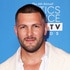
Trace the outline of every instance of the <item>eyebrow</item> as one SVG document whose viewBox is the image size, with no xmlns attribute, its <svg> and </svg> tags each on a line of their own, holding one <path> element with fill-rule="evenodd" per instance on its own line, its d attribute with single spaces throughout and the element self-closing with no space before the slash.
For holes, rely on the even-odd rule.
<svg viewBox="0 0 70 70">
<path fill-rule="evenodd" d="M 35 23 L 31 25 L 43 25 L 44 23 L 39 24 L 41 23 Z M 28 25 L 25 24 L 20 24 L 15 26 L 17 26 L 18 27 L 27 25 L 26 26 Z"/>
</svg>

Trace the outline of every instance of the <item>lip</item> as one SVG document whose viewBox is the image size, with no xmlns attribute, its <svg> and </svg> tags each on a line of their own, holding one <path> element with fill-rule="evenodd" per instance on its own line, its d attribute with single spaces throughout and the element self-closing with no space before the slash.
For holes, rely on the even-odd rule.
<svg viewBox="0 0 70 70">
<path fill-rule="evenodd" d="M 25 41 L 30 42 L 36 41 L 33 39 L 28 39 Z"/>
</svg>

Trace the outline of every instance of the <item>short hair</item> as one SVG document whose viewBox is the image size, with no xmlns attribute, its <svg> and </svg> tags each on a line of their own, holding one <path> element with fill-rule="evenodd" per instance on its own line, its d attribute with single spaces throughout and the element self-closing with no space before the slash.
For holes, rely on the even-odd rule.
<svg viewBox="0 0 70 70">
<path fill-rule="evenodd" d="M 43 18 L 46 23 L 48 23 L 48 21 L 45 14 L 41 8 L 35 5 L 31 4 L 26 4 L 28 5 L 25 5 L 18 9 L 15 16 L 15 21 L 17 21 L 18 14 L 21 13 L 35 13 L 39 12 L 40 13 L 42 18 Z"/>
</svg>

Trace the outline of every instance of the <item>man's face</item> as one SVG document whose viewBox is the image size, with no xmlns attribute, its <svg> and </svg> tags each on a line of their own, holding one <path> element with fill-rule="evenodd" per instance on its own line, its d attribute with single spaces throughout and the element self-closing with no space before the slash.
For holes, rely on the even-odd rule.
<svg viewBox="0 0 70 70">
<path fill-rule="evenodd" d="M 30 52 L 34 52 L 38 50 L 42 45 L 44 41 L 44 35 L 46 35 L 47 29 L 47 25 L 42 18 L 40 14 L 41 13 L 19 13 L 18 16 L 15 28 L 15 31 L 18 38 L 21 46 L 25 51 Z"/>
</svg>

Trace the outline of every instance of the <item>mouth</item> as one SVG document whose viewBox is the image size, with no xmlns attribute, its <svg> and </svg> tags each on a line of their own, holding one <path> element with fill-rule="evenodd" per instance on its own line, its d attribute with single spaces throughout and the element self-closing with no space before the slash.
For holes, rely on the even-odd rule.
<svg viewBox="0 0 70 70">
<path fill-rule="evenodd" d="M 36 40 L 32 39 L 26 39 L 27 42 L 34 42 Z"/>
<path fill-rule="evenodd" d="M 25 38 L 25 41 L 28 42 L 33 42 L 37 39 L 33 37 L 31 38 Z"/>
</svg>

